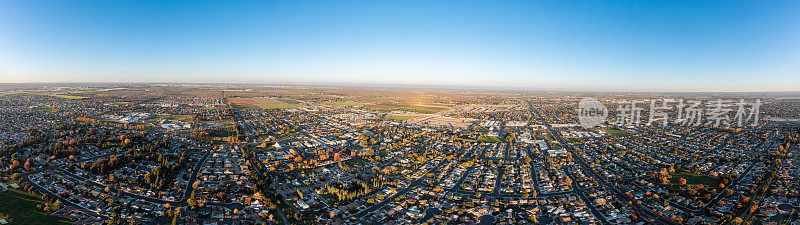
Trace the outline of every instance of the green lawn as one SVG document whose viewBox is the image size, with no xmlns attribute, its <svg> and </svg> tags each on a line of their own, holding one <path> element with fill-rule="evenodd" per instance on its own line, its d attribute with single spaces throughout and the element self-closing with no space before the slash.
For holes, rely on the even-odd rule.
<svg viewBox="0 0 800 225">
<path fill-rule="evenodd" d="M 677 185 L 678 179 L 682 178 L 686 179 L 688 185 L 693 185 L 702 184 L 707 187 L 715 188 L 720 184 L 715 178 L 707 176 L 702 175 L 694 174 L 688 171 L 678 171 L 670 175 L 672 176 L 669 183 Z"/>
<path fill-rule="evenodd" d="M 135 123 L 130 123 L 131 126 L 140 126 L 151 127 L 154 125 L 150 123 L 138 122 L 133 122 Z"/>
<path fill-rule="evenodd" d="M 583 138 L 567 138 L 568 141 L 573 142 L 579 142 L 583 140 Z"/>
<path fill-rule="evenodd" d="M 36 107 L 35 110 L 36 110 L 52 113 L 57 111 L 57 110 L 52 108 L 48 106 L 39 106 L 41 107 Z"/>
<path fill-rule="evenodd" d="M 362 107 L 364 106 L 357 108 L 359 109 L 373 112 L 382 113 L 386 113 L 394 110 L 384 109 L 382 109 L 370 107 Z"/>
<path fill-rule="evenodd" d="M 478 138 L 478 142 L 489 143 L 498 143 L 503 142 L 503 140 L 497 137 L 489 136 L 482 136 Z"/>
<path fill-rule="evenodd" d="M 234 108 L 241 109 L 262 109 L 259 106 L 251 104 L 237 104 L 231 103 L 231 104 Z"/>
<path fill-rule="evenodd" d="M 217 130 L 213 130 L 209 132 L 209 133 L 215 137 L 225 137 L 234 136 L 237 134 L 233 131 L 225 131 Z"/>
<path fill-rule="evenodd" d="M 9 224 L 70 224 L 70 221 L 65 218 L 51 217 L 48 213 L 36 207 L 39 205 L 45 205 L 40 196 L 35 196 L 19 190 L 9 188 L 9 190 L 0 193 L 0 212 L 7 214 L 11 217 L 13 222 Z"/>
<path fill-rule="evenodd" d="M 50 96 L 59 98 L 70 99 L 83 99 L 87 97 L 76 96 L 62 95 L 61 95 L 47 95 Z"/>
<path fill-rule="evenodd" d="M 144 121 L 148 122 L 152 122 L 156 123 L 162 118 L 170 120 L 175 120 L 180 121 L 185 123 L 189 123 L 193 121 L 193 116 L 189 115 L 173 115 L 169 114 L 171 115 L 151 115 Z"/>
<path fill-rule="evenodd" d="M 234 118 L 230 117 L 225 117 L 220 120 L 208 121 L 203 121 L 199 123 L 204 124 L 217 124 L 222 127 L 234 129 L 235 123 L 235 122 Z"/>
<path fill-rule="evenodd" d="M 464 136 L 460 136 L 455 139 L 458 140 L 468 142 L 476 142 L 476 140 L 471 138 L 470 139 L 468 135 L 462 135 Z"/>
<path fill-rule="evenodd" d="M 629 133 L 625 131 L 617 129 L 610 128 L 606 128 L 605 130 L 609 135 L 617 137 L 620 137 L 629 135 Z"/>
<path fill-rule="evenodd" d="M 402 108 L 396 109 L 394 110 L 399 110 L 424 114 L 430 114 L 439 112 L 448 109 L 446 108 L 422 106 L 411 105 L 413 106 L 406 106 Z"/>
</svg>

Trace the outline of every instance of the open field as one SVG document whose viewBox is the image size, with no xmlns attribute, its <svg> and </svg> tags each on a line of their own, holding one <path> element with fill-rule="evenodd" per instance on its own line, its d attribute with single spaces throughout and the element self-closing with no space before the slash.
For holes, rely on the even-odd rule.
<svg viewBox="0 0 800 225">
<path fill-rule="evenodd" d="M 64 218 L 51 217 L 48 213 L 38 208 L 37 205 L 47 205 L 44 201 L 41 200 L 40 196 L 36 196 L 16 189 L 9 188 L 9 189 L 0 193 L 0 213 L 7 214 L 14 220 L 11 224 L 70 224 L 70 221 Z"/>
<path fill-rule="evenodd" d="M 422 115 L 422 116 L 410 119 L 409 118 L 409 122 L 423 126 L 432 126 L 437 127 L 448 126 L 452 126 L 458 128 L 463 128 L 461 129 L 467 128 L 474 123 L 477 119 L 465 118 L 455 118 L 436 115 Z"/>
<path fill-rule="evenodd" d="M 258 106 L 267 105 L 290 104 L 288 103 L 274 99 L 262 98 L 247 98 L 247 99 L 252 101 L 255 104 L 260 105 Z"/>
<path fill-rule="evenodd" d="M 420 116 L 414 115 L 387 115 L 385 118 L 394 120 L 403 121 L 415 118 Z"/>
<path fill-rule="evenodd" d="M 423 114 L 430 114 L 438 112 L 443 110 L 431 110 L 427 109 L 411 108 L 401 108 L 397 110 L 400 110 L 410 112 L 418 113 Z"/>
<path fill-rule="evenodd" d="M 261 93 L 255 91 L 247 90 L 225 89 L 227 90 L 222 90 L 222 93 L 224 93 L 224 96 L 228 98 L 236 98 L 234 97 L 242 98 L 263 97 L 265 97 L 265 95 Z"/>
<path fill-rule="evenodd" d="M 237 134 L 233 131 L 219 130 L 213 130 L 209 133 L 214 137 L 227 137 L 234 136 Z"/>
<path fill-rule="evenodd" d="M 674 190 L 680 189 L 681 185 L 678 185 L 678 179 L 683 178 L 687 180 L 686 185 L 696 185 L 701 184 L 707 187 L 714 188 L 718 187 L 719 183 L 716 178 L 702 175 L 694 174 L 688 171 L 678 171 L 670 175 L 673 177 L 670 179 L 670 183 L 669 187 Z"/>
<path fill-rule="evenodd" d="M 457 140 L 467 142 L 476 142 L 478 141 L 474 139 L 469 137 L 468 135 L 461 135 L 463 136 L 459 136 L 455 139 Z"/>
<path fill-rule="evenodd" d="M 486 143 L 499 143 L 503 142 L 503 140 L 497 137 L 491 136 L 480 136 L 477 141 L 479 142 Z"/>
<path fill-rule="evenodd" d="M 366 107 L 378 109 L 387 110 L 391 110 L 399 108 L 400 107 L 395 106 L 385 105 L 375 104 L 371 104 L 373 105 L 366 105 Z"/>
<path fill-rule="evenodd" d="M 293 100 L 282 100 L 267 98 L 228 98 L 229 102 L 236 107 L 262 109 L 275 109 L 294 108 L 298 108 L 303 105 Z"/>
<path fill-rule="evenodd" d="M 301 102 L 296 100 L 285 98 L 280 98 L 282 99 L 277 99 L 278 101 L 289 104 L 298 104 L 303 102 Z"/>
<path fill-rule="evenodd" d="M 453 104 L 437 103 L 425 103 L 423 104 L 418 104 L 418 106 L 426 107 L 443 108 L 449 108 L 453 107 Z"/>
<path fill-rule="evenodd" d="M 606 128 L 605 130 L 608 134 L 609 135 L 619 137 L 625 136 L 629 135 L 629 133 L 625 131 L 617 129 L 610 128 Z"/>
<path fill-rule="evenodd" d="M 144 121 L 148 122 L 159 123 L 157 122 L 161 119 L 174 120 L 180 121 L 185 123 L 189 123 L 193 121 L 193 117 L 189 115 L 177 115 L 166 114 L 162 115 L 151 115 Z"/>
<path fill-rule="evenodd" d="M 229 128 L 233 129 L 235 125 L 234 119 L 232 118 L 223 118 L 222 120 L 214 121 L 205 121 L 201 123 L 208 124 L 217 124 L 222 127 L 225 128 Z"/>
<path fill-rule="evenodd" d="M 440 107 L 429 105 L 422 105 L 399 103 L 383 103 L 379 104 L 364 105 L 365 107 L 374 109 L 378 111 L 386 112 L 391 111 L 404 111 L 423 114 L 430 114 L 435 113 L 446 110 L 448 109 L 445 107 Z"/>
<path fill-rule="evenodd" d="M 453 108 L 445 107 L 449 108 L 448 113 L 490 113 L 507 111 L 512 110 L 524 110 L 526 106 L 516 105 L 466 105 L 468 106 L 452 107 Z M 444 108 L 442 107 L 437 107 L 433 106 L 436 108 Z"/>
<path fill-rule="evenodd" d="M 206 125 L 211 124 L 216 124 L 219 128 L 220 129 L 215 129 L 210 131 L 209 133 L 214 137 L 225 137 L 236 136 L 235 127 L 235 122 L 233 118 L 224 118 L 224 119 L 216 121 L 205 121 L 201 123 Z"/>
<path fill-rule="evenodd" d="M 446 110 L 448 108 L 442 107 L 438 107 L 427 105 L 428 106 L 418 105 L 409 105 L 407 106 L 403 106 L 400 110 L 411 111 L 421 113 L 434 113 Z"/>
<path fill-rule="evenodd" d="M 579 142 L 583 140 L 583 138 L 567 138 L 568 141 L 573 142 Z"/>
<path fill-rule="evenodd" d="M 131 126 L 142 126 L 150 128 L 150 127 L 154 127 L 154 125 L 150 123 L 140 122 L 136 122 L 128 124 Z"/>
<path fill-rule="evenodd" d="M 302 104 L 288 104 L 282 103 L 284 104 L 274 104 L 258 105 L 263 109 L 279 109 L 294 108 L 298 108 L 302 106 Z"/>
<path fill-rule="evenodd" d="M 52 113 L 57 111 L 58 110 L 51 108 L 53 107 L 45 106 L 39 106 L 41 107 L 36 107 L 35 110 L 36 110 Z"/>
<path fill-rule="evenodd" d="M 78 96 L 64 95 L 58 95 L 52 94 L 54 95 L 48 95 L 48 96 L 60 98 L 69 99 L 84 99 L 88 97 L 85 97 Z"/>
<path fill-rule="evenodd" d="M 328 105 L 332 105 L 347 106 L 355 106 L 364 105 L 363 103 L 353 102 L 330 102 L 332 103 L 328 103 Z"/>
<path fill-rule="evenodd" d="M 258 109 L 259 107 L 256 103 L 248 98 L 228 98 L 227 101 L 234 107 L 241 108 Z"/>
</svg>

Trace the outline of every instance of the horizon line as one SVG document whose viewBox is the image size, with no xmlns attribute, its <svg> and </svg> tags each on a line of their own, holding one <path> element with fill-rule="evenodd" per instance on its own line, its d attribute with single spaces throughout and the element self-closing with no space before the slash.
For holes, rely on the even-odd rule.
<svg viewBox="0 0 800 225">
<path fill-rule="evenodd" d="M 618 90 L 600 89 L 596 90 L 586 89 L 554 88 L 555 89 L 523 87 L 497 86 L 461 85 L 435 85 L 417 84 L 377 83 L 306 83 L 298 82 L 276 83 L 260 83 L 256 82 L 252 83 L 232 82 L 175 82 L 143 81 L 83 81 L 79 82 L 71 81 L 29 81 L 27 82 L 0 82 L 0 85 L 31 84 L 165 84 L 214 85 L 259 85 L 282 86 L 305 86 L 328 87 L 351 87 L 374 88 L 424 89 L 459 90 L 480 90 L 503 91 L 520 91 L 543 92 L 578 92 L 601 93 L 800 93 L 800 90 L 748 91 L 723 91 L 681 90 L 662 91 L 646 90 Z"/>
</svg>

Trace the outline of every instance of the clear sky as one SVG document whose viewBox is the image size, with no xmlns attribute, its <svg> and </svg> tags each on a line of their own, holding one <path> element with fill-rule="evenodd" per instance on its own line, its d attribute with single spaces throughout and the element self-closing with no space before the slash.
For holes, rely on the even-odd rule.
<svg viewBox="0 0 800 225">
<path fill-rule="evenodd" d="M 567 90 L 723 91 L 800 91 L 800 1 L 661 1 L 657 0 L 613 1 L 289 1 L 76 1 L 0 0 L 0 82 L 104 82 L 108 81 L 272 83 L 444 85 L 502 87 Z"/>
</svg>

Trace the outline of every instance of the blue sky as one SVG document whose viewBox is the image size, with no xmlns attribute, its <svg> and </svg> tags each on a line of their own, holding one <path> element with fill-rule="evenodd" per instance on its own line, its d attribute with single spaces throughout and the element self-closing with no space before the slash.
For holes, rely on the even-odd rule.
<svg viewBox="0 0 800 225">
<path fill-rule="evenodd" d="M 101 81 L 194 82 L 442 85 L 501 87 L 564 90 L 728 91 L 800 91 L 800 12 L 800 1 L 230 1 L 51 1 L 9 0 L 0 2 L 0 82 L 64 82 Z"/>
</svg>

